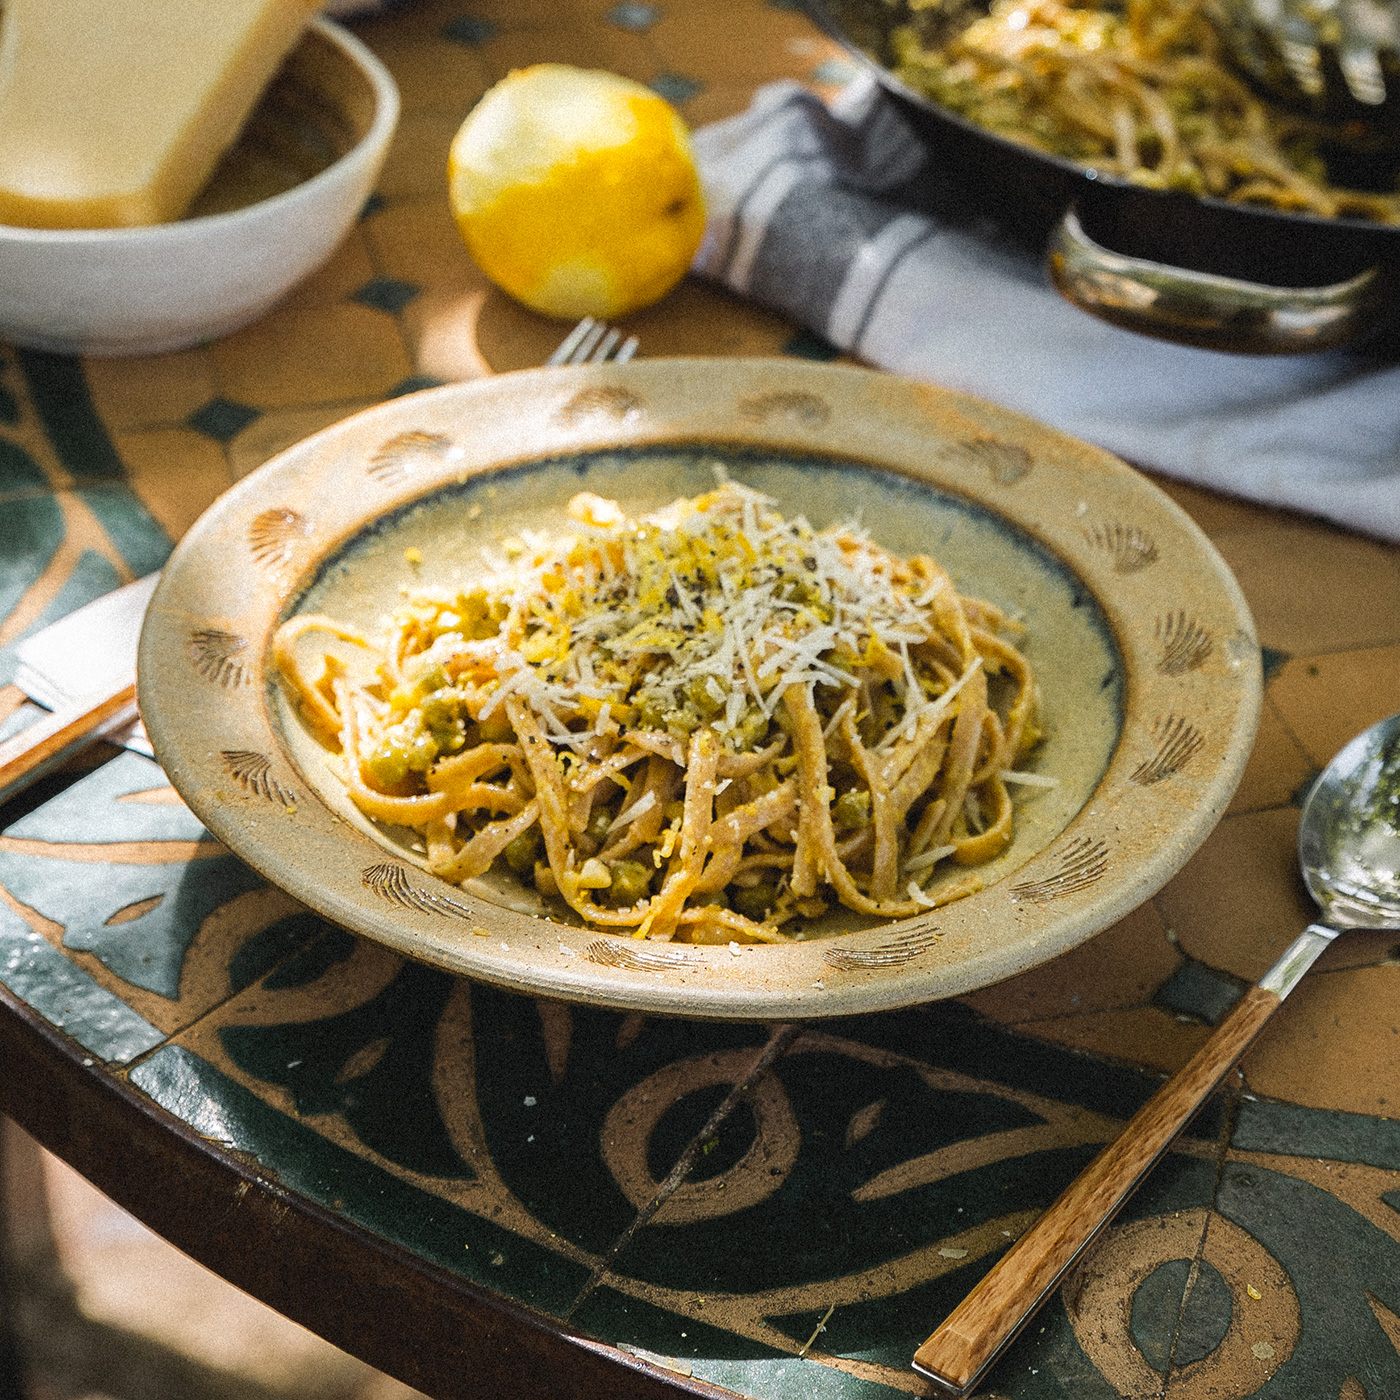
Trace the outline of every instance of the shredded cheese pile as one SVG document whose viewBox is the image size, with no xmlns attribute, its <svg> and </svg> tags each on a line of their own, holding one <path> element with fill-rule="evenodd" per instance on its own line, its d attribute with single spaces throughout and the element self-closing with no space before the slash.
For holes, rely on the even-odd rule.
<svg viewBox="0 0 1400 1400">
<path fill-rule="evenodd" d="M 684 738 L 703 720 L 734 748 L 749 749 L 764 732 L 785 686 L 809 683 L 854 689 L 858 665 L 888 671 L 907 709 L 886 743 L 911 730 L 927 699 L 910 660 L 909 645 L 926 641 L 936 626 L 929 609 L 949 585 L 941 573 L 912 590 L 908 577 L 896 578 L 896 561 L 851 526 L 817 532 L 802 518 L 787 520 L 755 491 L 731 482 L 709 494 L 633 521 L 613 503 L 584 492 L 570 502 L 569 513 L 583 530 L 559 544 L 541 542 L 483 583 L 479 594 L 490 608 L 508 607 L 492 649 L 501 685 L 482 710 L 488 716 L 512 692 L 525 696 L 561 742 L 583 748 L 590 735 L 568 730 L 560 717 L 575 712 L 590 717 L 595 735 L 638 724 Z M 431 625 L 441 633 L 426 659 L 443 663 L 474 648 L 452 630 L 455 599 L 445 597 Z"/>
</svg>

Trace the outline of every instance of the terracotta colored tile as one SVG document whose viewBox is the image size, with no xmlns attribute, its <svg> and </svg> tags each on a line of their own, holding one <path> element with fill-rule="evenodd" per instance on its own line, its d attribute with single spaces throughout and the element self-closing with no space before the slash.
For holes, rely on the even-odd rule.
<svg viewBox="0 0 1400 1400">
<path fill-rule="evenodd" d="M 1151 481 L 1185 510 L 1208 536 L 1231 531 L 1242 532 L 1293 518 L 1282 512 L 1176 480 L 1160 474 L 1145 472 Z"/>
<path fill-rule="evenodd" d="M 794 333 L 792 327 L 777 317 L 697 278 L 687 278 L 655 305 L 618 320 L 615 326 L 626 334 L 636 334 L 640 342 L 639 356 L 646 358 L 685 356 L 776 356 Z M 498 291 L 490 293 L 483 302 L 476 320 L 476 344 L 487 363 L 497 372 L 540 365 L 568 332 L 569 323 L 535 314 Z"/>
<path fill-rule="evenodd" d="M 461 117 L 437 112 L 407 114 L 401 121 L 377 186 L 380 193 L 390 199 L 431 196 L 444 197 L 447 161 L 450 144 L 461 122 Z"/>
<path fill-rule="evenodd" d="M 1315 964 L 1315 971 L 1324 972 L 1385 964 L 1400 966 L 1400 930 L 1351 930 L 1336 939 Z"/>
<path fill-rule="evenodd" d="M 1297 873 L 1296 846 L 1298 810 L 1288 807 L 1226 818 L 1182 870 L 1153 900 L 1185 952 L 1211 967 L 1251 980 L 1257 979 L 1317 913 Z"/>
<path fill-rule="evenodd" d="M 765 82 L 783 76 L 805 76 L 813 65 L 809 54 L 791 51 L 788 40 L 823 38 L 810 20 L 797 11 L 764 6 L 746 9 L 741 23 L 736 23 L 733 7 L 722 0 L 696 0 L 692 3 L 668 5 L 651 33 L 667 67 L 691 77 L 719 81 L 750 77 Z"/>
<path fill-rule="evenodd" d="M 1324 767 L 1331 757 L 1361 730 L 1400 709 L 1400 645 L 1291 660 L 1271 684 L 1268 695 L 1317 768 Z"/>
<path fill-rule="evenodd" d="M 229 445 L 230 470 L 234 479 L 240 479 L 286 448 L 358 411 L 375 403 L 377 399 L 365 399 L 316 408 L 278 410 L 263 415 Z"/>
<path fill-rule="evenodd" d="M 454 42 L 435 33 L 407 40 L 397 39 L 375 45 L 376 53 L 389 69 L 399 88 L 404 115 L 430 113 L 455 117 L 460 122 L 490 84 L 492 79 L 478 49 Z"/>
<path fill-rule="evenodd" d="M 210 504 L 233 482 L 222 446 L 186 427 L 114 434 L 114 441 L 139 495 L 172 539 L 178 539 Z"/>
<path fill-rule="evenodd" d="M 358 229 L 352 229 L 327 262 L 288 292 L 275 308 L 279 311 L 329 306 L 341 301 L 367 282 L 376 274 L 365 240 Z"/>
<path fill-rule="evenodd" d="M 706 85 L 705 89 L 684 104 L 683 115 L 692 130 L 736 115 L 748 109 L 756 86 L 752 83 L 716 82 Z"/>
<path fill-rule="evenodd" d="M 570 331 L 570 323 L 534 312 L 493 287 L 484 297 L 474 317 L 475 348 L 494 371 L 499 372 L 541 365 Z M 621 332 L 632 333 L 635 317 L 625 317 L 614 323 Z M 640 354 L 650 355 L 650 347 L 643 343 Z"/>
<path fill-rule="evenodd" d="M 477 326 L 483 307 L 491 301 L 509 299 L 478 275 L 477 284 L 434 288 L 419 296 L 405 311 L 403 321 L 417 373 L 444 382 L 454 382 L 485 377 L 493 373 L 493 366 L 481 355 L 477 342 Z M 562 336 L 556 333 L 545 354 L 530 363 L 540 364 Z"/>
<path fill-rule="evenodd" d="M 260 408 L 290 407 L 382 396 L 412 372 L 395 320 L 382 312 L 354 304 L 343 304 L 329 309 L 275 312 L 251 328 L 217 343 L 213 349 L 221 391 L 229 398 Z"/>
<path fill-rule="evenodd" d="M 560 24 L 574 19 L 582 12 L 568 0 L 469 0 L 436 0 L 424 6 L 422 16 L 414 15 L 414 19 L 422 26 L 431 26 L 433 32 L 439 32 L 442 25 L 464 14 L 495 25 L 504 30 Z"/>
<path fill-rule="evenodd" d="M 1251 1089 L 1258 1094 L 1312 1107 L 1395 1117 L 1400 1110 L 1400 964 L 1309 975 L 1292 993 L 1242 1064 Z"/>
<path fill-rule="evenodd" d="M 362 228 L 382 274 L 426 288 L 444 285 L 481 285 L 484 281 L 472 262 L 454 223 L 446 200 L 444 187 L 431 198 L 392 204 L 369 218 Z"/>
<path fill-rule="evenodd" d="M 1273 705 L 1274 690 L 1271 686 L 1262 708 L 1258 735 L 1239 786 L 1228 810 L 1233 813 L 1278 806 L 1288 803 L 1315 767 Z"/>
<path fill-rule="evenodd" d="M 1151 1067 L 1169 1073 L 1181 1067 L 1210 1035 L 1210 1027 L 1180 1020 L 1154 1007 L 1147 1006 L 1039 1020 L 1022 1024 L 1018 1029 L 1038 1039 Z M 1086 1064 L 1086 1073 L 1092 1073 L 1091 1067 Z"/>
<path fill-rule="evenodd" d="M 1181 958 L 1167 938 L 1165 924 L 1150 902 L 1088 942 L 1042 967 L 961 999 L 996 1020 L 1026 1028 L 1025 1023 L 1055 1017 L 1075 1016 L 1145 1003 L 1176 968 Z"/>
<path fill-rule="evenodd" d="M 578 67 L 598 69 L 618 73 L 644 83 L 651 81 L 658 69 L 658 56 L 650 35 L 633 33 L 600 23 L 575 26 L 554 25 L 505 30 L 481 47 L 480 53 L 494 81 L 503 78 L 512 70 L 538 63 L 568 63 Z"/>
<path fill-rule="evenodd" d="M 688 276 L 658 303 L 627 318 L 627 328 L 640 337 L 644 356 L 769 356 L 779 354 L 795 332 L 791 323 L 706 281 Z"/>
<path fill-rule="evenodd" d="M 214 395 L 211 358 L 203 348 L 156 356 L 90 358 L 84 361 L 84 374 L 98 412 L 110 429 L 137 428 L 180 422 Z"/>
<path fill-rule="evenodd" d="M 1255 617 L 1262 643 L 1296 655 L 1334 652 L 1400 640 L 1400 556 L 1394 548 L 1317 523 L 1285 518 L 1246 533 L 1226 532 L 1214 540 L 1239 580 Z"/>
</svg>

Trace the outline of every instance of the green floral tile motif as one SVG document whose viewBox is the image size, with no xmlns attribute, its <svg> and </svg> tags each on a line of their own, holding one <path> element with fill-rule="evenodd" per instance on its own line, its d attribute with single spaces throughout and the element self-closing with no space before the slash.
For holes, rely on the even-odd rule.
<svg viewBox="0 0 1400 1400">
<path fill-rule="evenodd" d="M 1148 1275 L 1133 1297 L 1130 1326 L 1132 1337 L 1150 1368 L 1165 1374 L 1173 1364 L 1184 1366 L 1203 1359 L 1220 1346 L 1229 1328 L 1233 1306 L 1229 1287 L 1218 1270 L 1207 1261 L 1196 1261 L 1193 1280 L 1193 1261 L 1177 1259 L 1159 1265 Z"/>
<path fill-rule="evenodd" d="M 0 398 L 0 426 L 42 432 L 55 458 L 74 483 L 71 497 L 53 491 L 53 483 L 28 447 L 0 430 L 0 513 L 3 517 L 3 546 L 0 550 L 0 628 L 41 588 L 44 593 L 26 608 L 27 624 L 0 649 L 0 686 L 12 680 L 16 667 L 15 642 L 126 582 L 111 558 L 91 548 L 83 549 L 61 578 L 49 576 L 67 536 L 63 503 L 82 502 L 97 519 L 112 546 L 113 555 L 136 577 L 160 568 L 171 551 L 172 541 L 129 484 L 125 468 L 93 404 L 80 360 L 32 351 L 18 351 L 18 375 L 8 361 L 0 362 Z"/>
<path fill-rule="evenodd" d="M 0 852 L 0 884 L 25 905 L 64 927 L 64 947 L 91 953 L 125 983 L 172 1000 L 178 999 L 185 952 L 207 918 L 238 895 L 262 886 L 262 879 L 229 854 L 186 863 L 113 865 L 102 867 L 99 881 L 91 863 Z"/>
<path fill-rule="evenodd" d="M 11 367 L 8 359 L 0 356 L 0 423 L 12 425 L 18 423 L 20 416 L 19 404 L 14 392 L 5 382 L 6 371 Z"/>
<path fill-rule="evenodd" d="M 1336 1161 L 1361 1163 L 1379 1168 L 1400 1171 L 1400 1120 L 1390 1118 L 1377 1120 L 1360 1114 L 1319 1110 L 1248 1098 L 1240 1105 L 1232 1137 L 1232 1147 L 1242 1150 L 1321 1158 Z"/>
<path fill-rule="evenodd" d="M 195 431 L 221 444 L 227 444 L 262 415 L 260 410 L 228 399 L 222 396 L 216 396 L 187 417 L 187 425 Z"/>
<path fill-rule="evenodd" d="M 78 483 L 126 478 L 125 468 L 102 423 L 89 392 L 81 361 L 77 358 L 22 348 L 16 354 L 35 410 L 49 440 L 63 466 Z"/>
<path fill-rule="evenodd" d="M 125 751 L 41 807 L 5 829 L 8 836 L 57 844 L 84 843 L 197 841 L 208 837 L 202 824 L 182 803 L 139 799 L 163 796 L 169 789 L 168 781 L 157 763 L 138 754 Z"/>
<path fill-rule="evenodd" d="M 299 1116 L 340 1115 L 368 1148 L 411 1171 L 444 1178 L 471 1178 L 476 1174 L 456 1151 L 437 1106 L 431 1078 L 435 1029 L 452 987 L 451 978 L 409 962 L 371 1001 L 307 1025 L 227 1027 L 221 1035 L 232 1062 L 260 1080 L 286 1088 Z M 287 978 L 273 978 L 272 986 L 285 985 Z"/>
<path fill-rule="evenodd" d="M 48 481 L 40 467 L 22 446 L 0 436 L 0 497 L 24 491 L 45 491 L 50 488 Z M 11 394 L 3 403 L 12 412 L 1 418 L 0 422 L 15 423 L 18 419 L 18 405 Z"/>
<path fill-rule="evenodd" d="M 134 577 L 140 577 L 155 571 L 163 566 L 173 547 L 173 541 L 126 482 L 103 482 L 79 488 L 76 493 L 92 511 Z"/>
<path fill-rule="evenodd" d="M 355 949 L 356 941 L 352 935 L 305 909 L 275 921 L 249 939 L 235 954 L 229 965 L 230 990 L 241 991 L 267 974 L 265 986 L 273 991 L 304 986 L 315 982 L 336 964 L 345 962 Z"/>
<path fill-rule="evenodd" d="M 160 1044 L 163 1035 L 111 992 L 103 988 L 7 908 L 0 906 L 0 982 L 97 1058 L 121 1064 Z"/>
<path fill-rule="evenodd" d="M 3 506 L 5 546 L 0 553 L 0 619 L 8 618 L 29 590 L 38 581 L 64 539 L 65 531 L 61 508 L 54 494 L 46 494 L 7 501 Z"/>
<path fill-rule="evenodd" d="M 130 1081 L 157 1102 L 205 1134 L 241 1152 L 253 1154 L 290 1189 L 357 1220 L 425 1258 L 476 1280 L 485 1286 L 558 1315 L 583 1285 L 587 1269 L 534 1241 L 436 1197 L 266 1104 L 244 1086 L 177 1044 L 160 1049 L 130 1073 Z"/>
</svg>

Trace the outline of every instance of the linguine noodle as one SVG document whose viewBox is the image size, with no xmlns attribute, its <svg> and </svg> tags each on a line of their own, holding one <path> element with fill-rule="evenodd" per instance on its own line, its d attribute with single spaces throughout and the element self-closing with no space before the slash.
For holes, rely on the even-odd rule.
<svg viewBox="0 0 1400 1400">
<path fill-rule="evenodd" d="M 982 887 L 976 870 L 1010 843 L 1013 811 L 1007 783 L 1052 781 L 1015 768 L 1039 739 L 1036 684 L 1006 616 L 991 604 L 959 595 L 941 566 L 925 555 L 899 559 L 850 526 L 819 531 L 778 514 L 769 498 L 727 481 L 714 491 L 633 521 L 616 504 L 585 492 L 569 503 L 575 534 L 516 546 L 479 585 L 465 589 L 412 591 L 376 639 L 321 614 L 292 617 L 274 636 L 273 658 L 304 719 L 341 758 L 349 796 L 367 817 L 421 832 L 431 870 L 451 883 L 481 876 L 498 861 L 595 927 L 659 940 L 780 942 L 791 920 L 817 918 L 834 901 L 866 915 L 896 919 L 938 906 Z"/>
<path fill-rule="evenodd" d="M 1151 188 L 1171 189 L 1324 216 L 1400 223 L 1400 194 L 1374 194 L 1331 186 L 1316 148 L 1316 128 L 1262 102 L 1228 66 L 1204 0 L 1126 0 L 1119 4 L 1072 4 L 1062 0 L 992 0 L 989 12 L 975 12 L 969 0 L 907 0 L 912 21 L 891 31 L 897 76 L 941 105 L 1009 139 Z"/>
</svg>

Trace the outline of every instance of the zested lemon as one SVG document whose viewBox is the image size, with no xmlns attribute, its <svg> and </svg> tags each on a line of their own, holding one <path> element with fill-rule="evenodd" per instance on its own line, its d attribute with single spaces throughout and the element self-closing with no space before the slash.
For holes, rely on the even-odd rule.
<svg viewBox="0 0 1400 1400">
<path fill-rule="evenodd" d="M 704 230 L 703 200 L 685 125 L 669 104 L 641 84 L 613 74 L 542 63 L 513 72 L 483 97 L 457 132 L 450 151 L 448 174 L 450 205 L 467 248 L 487 278 L 531 308 L 560 318 L 615 317 L 657 301 L 685 274 Z"/>
</svg>

